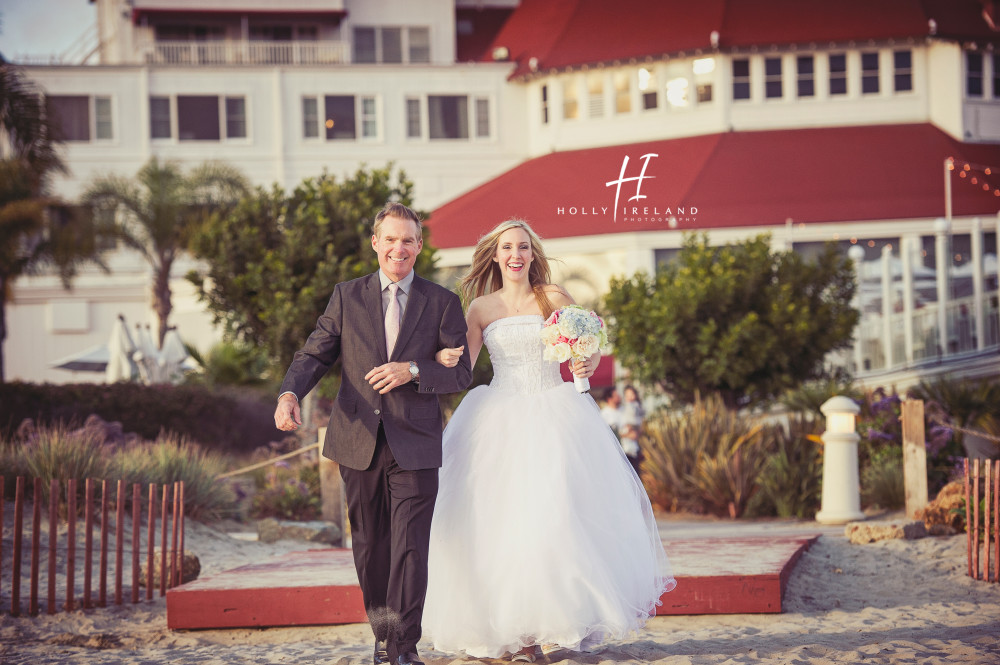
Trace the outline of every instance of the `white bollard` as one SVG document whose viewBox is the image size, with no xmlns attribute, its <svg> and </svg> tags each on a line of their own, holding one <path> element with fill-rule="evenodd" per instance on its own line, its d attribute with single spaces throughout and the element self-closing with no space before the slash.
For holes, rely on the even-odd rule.
<svg viewBox="0 0 1000 665">
<path fill-rule="evenodd" d="M 835 396 L 826 401 L 821 407 L 821 412 L 826 416 L 827 427 L 822 437 L 824 444 L 823 480 L 821 510 L 816 514 L 816 521 L 825 524 L 842 524 L 863 519 L 864 515 L 860 509 L 858 454 L 857 444 L 860 438 L 856 432 L 855 420 L 860 409 L 856 403 L 847 397 Z"/>
</svg>

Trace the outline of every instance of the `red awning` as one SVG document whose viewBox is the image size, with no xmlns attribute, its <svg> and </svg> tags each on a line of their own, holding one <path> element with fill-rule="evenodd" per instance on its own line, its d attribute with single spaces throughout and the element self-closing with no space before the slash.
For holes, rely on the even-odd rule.
<svg viewBox="0 0 1000 665">
<path fill-rule="evenodd" d="M 996 215 L 1000 204 L 1000 145 L 961 143 L 930 124 L 893 125 L 728 133 L 548 154 L 526 162 L 436 209 L 428 220 L 434 246 L 443 248 L 472 246 L 487 231 L 505 218 L 525 218 L 543 238 L 552 238 L 667 229 L 696 230 L 727 227 L 784 225 L 789 218 L 796 223 L 841 222 L 939 217 L 944 215 L 944 159 L 955 157 L 961 169 L 966 164 L 993 167 L 990 175 L 970 171 L 965 179 L 953 174 L 953 215 Z M 645 154 L 650 156 L 638 194 L 646 198 L 633 201 Z M 615 207 L 616 185 L 627 157 L 625 177 Z"/>
</svg>

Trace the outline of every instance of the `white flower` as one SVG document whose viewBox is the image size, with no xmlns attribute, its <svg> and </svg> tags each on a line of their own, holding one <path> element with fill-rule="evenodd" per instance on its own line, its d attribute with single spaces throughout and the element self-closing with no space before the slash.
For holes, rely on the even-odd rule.
<svg viewBox="0 0 1000 665">
<path fill-rule="evenodd" d="M 541 335 L 542 340 L 547 346 L 555 343 L 559 340 L 560 332 L 557 325 L 550 325 L 542 328 Z"/>
<path fill-rule="evenodd" d="M 544 354 L 544 358 L 547 360 L 554 360 L 559 362 L 563 362 L 569 359 L 572 355 L 572 350 L 569 344 L 564 342 L 560 342 L 546 347 Z"/>
<path fill-rule="evenodd" d="M 599 348 L 599 341 L 596 335 L 588 334 L 580 337 L 574 346 L 575 356 L 582 358 L 588 358 L 597 352 Z"/>
</svg>

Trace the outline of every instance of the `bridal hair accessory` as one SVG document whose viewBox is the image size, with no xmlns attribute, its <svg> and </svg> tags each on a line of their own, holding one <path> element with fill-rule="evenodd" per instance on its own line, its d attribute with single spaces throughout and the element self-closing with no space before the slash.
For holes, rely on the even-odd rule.
<svg viewBox="0 0 1000 665">
<path fill-rule="evenodd" d="M 578 305 L 569 305 L 553 312 L 544 323 L 541 332 L 541 338 L 546 347 L 543 355 L 544 359 L 562 362 L 571 359 L 578 361 L 586 360 L 595 353 L 604 350 L 609 344 L 604 320 L 594 312 Z M 574 384 L 577 390 L 582 393 L 590 389 L 589 378 L 579 378 L 574 375 Z"/>
</svg>

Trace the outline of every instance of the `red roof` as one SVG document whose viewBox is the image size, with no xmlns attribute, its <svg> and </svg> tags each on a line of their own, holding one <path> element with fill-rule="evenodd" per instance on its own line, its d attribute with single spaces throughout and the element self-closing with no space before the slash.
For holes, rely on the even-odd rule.
<svg viewBox="0 0 1000 665">
<path fill-rule="evenodd" d="M 1000 43 L 1000 37 L 986 21 L 981 0 L 753 0 L 567 0 L 522 0 L 484 55 L 488 61 L 496 47 L 505 47 L 516 66 L 512 76 L 531 74 L 530 60 L 535 57 L 538 71 L 590 64 L 621 62 L 697 50 L 713 51 L 711 33 L 718 32 L 718 48 L 722 50 L 761 46 L 877 40 L 923 38 L 931 34 L 930 22 L 933 18 L 938 38 L 967 39 Z"/>
<path fill-rule="evenodd" d="M 470 246 L 500 221 L 515 217 L 526 219 L 543 238 L 551 238 L 665 229 L 694 230 L 729 227 L 783 225 L 789 217 L 796 223 L 841 222 L 939 217 L 944 215 L 944 159 L 954 156 L 960 171 L 966 162 L 973 164 L 966 179 L 952 173 L 953 215 L 996 215 L 1000 205 L 1000 145 L 961 143 L 930 124 L 893 125 L 726 133 L 548 154 L 528 161 L 435 210 L 428 220 L 434 246 L 445 248 Z M 623 183 L 615 209 L 616 182 L 621 174 L 623 161 L 628 157 L 625 179 L 639 176 L 645 154 L 652 154 L 638 193 L 646 198 L 629 202 L 637 193 L 635 180 Z M 975 168 L 993 166 L 991 176 Z"/>
</svg>

